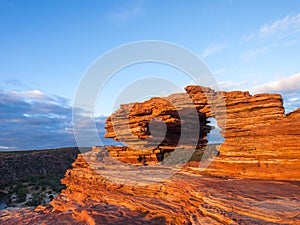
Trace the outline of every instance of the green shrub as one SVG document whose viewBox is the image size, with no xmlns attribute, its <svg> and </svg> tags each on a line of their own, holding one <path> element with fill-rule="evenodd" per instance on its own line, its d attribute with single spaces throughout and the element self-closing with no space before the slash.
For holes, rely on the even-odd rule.
<svg viewBox="0 0 300 225">
<path fill-rule="evenodd" d="M 16 193 L 15 191 L 17 199 L 16 202 L 19 203 L 24 202 L 26 200 L 26 196 L 28 191 L 26 187 L 21 183 L 20 183 L 16 185 Z"/>
<path fill-rule="evenodd" d="M 34 194 L 31 200 L 26 203 L 25 205 L 28 206 L 37 206 L 41 204 L 45 204 L 45 202 L 42 196 Z"/>
</svg>

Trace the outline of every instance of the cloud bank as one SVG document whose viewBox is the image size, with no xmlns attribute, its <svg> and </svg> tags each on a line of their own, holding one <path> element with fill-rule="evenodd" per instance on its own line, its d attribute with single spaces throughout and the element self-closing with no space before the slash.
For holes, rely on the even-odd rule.
<svg viewBox="0 0 300 225">
<path fill-rule="evenodd" d="M 72 118 L 72 107 L 68 104 L 68 100 L 59 96 L 48 96 L 37 90 L 32 91 L 20 92 L 8 92 L 0 91 L 0 151 L 34 149 L 41 149 L 72 146 L 77 146 L 73 135 Z M 106 117 L 97 117 L 95 119 L 99 134 L 99 136 L 103 136 Z"/>
<path fill-rule="evenodd" d="M 252 93 L 272 92 L 280 92 L 299 91 L 300 89 L 300 73 L 298 73 L 296 74 L 286 78 L 283 78 L 279 80 L 261 85 L 253 88 L 251 90 Z"/>
</svg>

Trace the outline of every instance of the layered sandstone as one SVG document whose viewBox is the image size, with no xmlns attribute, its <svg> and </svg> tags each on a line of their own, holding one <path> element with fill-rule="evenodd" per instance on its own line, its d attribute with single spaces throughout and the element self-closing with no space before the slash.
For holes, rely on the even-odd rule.
<svg viewBox="0 0 300 225">
<path fill-rule="evenodd" d="M 120 109 L 113 114 L 107 119 L 106 136 L 125 143 L 136 150 L 155 148 L 173 150 L 177 147 L 184 149 L 190 149 L 205 146 L 207 142 L 206 137 L 211 129 L 206 118 L 215 117 L 226 141 L 220 146 L 218 157 L 214 158 L 213 162 L 206 172 L 213 174 L 260 178 L 283 179 L 300 179 L 300 156 L 299 152 L 300 140 L 300 109 L 285 115 L 282 98 L 279 94 L 263 94 L 251 95 L 247 92 L 238 91 L 228 92 L 217 92 L 210 88 L 198 86 L 187 86 L 186 90 L 187 94 L 176 94 L 163 98 L 153 98 L 145 102 L 121 105 Z M 158 118 L 161 124 L 165 123 L 167 131 L 165 135 L 154 129 L 153 135 L 149 132 L 149 124 Z M 197 127 L 198 120 L 194 117 L 180 116 L 184 110 L 188 116 L 195 108 L 201 125 Z M 199 134 L 198 141 L 188 136 L 182 138 L 184 130 Z M 178 139 L 183 139 L 183 145 L 178 144 Z M 158 134 L 160 138 L 155 138 L 155 134 Z M 198 142 L 197 147 L 192 143 Z"/>
<path fill-rule="evenodd" d="M 300 174 L 300 109 L 285 115 L 282 98 L 279 94 L 258 94 L 253 96 L 246 92 L 235 91 L 233 92 L 217 92 L 213 100 L 213 109 L 210 113 L 222 122 L 218 124 L 222 129 L 222 134 L 225 139 L 224 143 L 219 148 L 220 154 L 214 160 L 211 166 L 207 169 L 206 173 L 232 176 L 271 179 L 283 179 L 300 180 Z M 199 98 L 197 95 L 197 87 L 190 86 L 185 89 L 196 102 Z M 225 113 L 223 114 L 219 107 L 220 95 L 225 103 Z"/>
<path fill-rule="evenodd" d="M 119 220 L 122 221 L 127 215 L 129 222 L 124 224 L 216 224 L 220 223 L 235 224 L 294 224 L 300 222 L 298 209 L 300 205 L 300 188 L 299 183 L 278 182 L 274 181 L 244 180 L 217 178 L 201 174 L 198 161 L 191 161 L 171 176 L 158 182 L 148 183 L 149 180 L 156 181 L 159 174 L 163 174 L 165 170 L 176 170 L 175 166 L 147 167 L 140 165 L 133 170 L 125 165 L 111 161 L 109 156 L 95 159 L 106 150 L 111 151 L 113 147 L 109 149 L 94 149 L 94 153 L 87 153 L 79 157 L 73 165 L 73 169 L 67 171 L 66 177 L 61 181 L 69 187 L 57 198 L 51 204 L 55 210 L 62 211 L 72 210 L 76 215 L 87 214 L 95 224 L 103 224 L 103 218 L 98 215 L 97 206 L 104 203 L 117 208 Z M 113 219 L 108 215 L 106 224 L 114 224 Z M 144 173 L 143 169 L 151 171 L 150 173 Z M 136 181 L 137 185 L 133 185 L 131 181 Z M 84 206 L 93 206 L 93 208 L 86 207 Z"/>
<path fill-rule="evenodd" d="M 142 182 L 149 180 L 155 181 L 158 174 L 163 173 L 163 170 L 173 170 L 176 166 L 162 166 L 158 168 L 153 168 L 149 166 L 135 165 L 135 177 L 125 164 L 118 164 L 105 153 L 120 150 L 111 148 L 107 149 L 97 147 L 94 151 L 79 155 L 72 168 L 66 172 L 66 177 L 61 181 L 69 187 L 52 201 L 50 206 L 44 207 L 39 207 L 35 210 L 5 210 L 0 213 L 0 223 L 4 225 L 13 224 L 100 224 L 155 224 L 159 225 L 166 224 L 190 224 L 194 225 L 199 224 L 300 224 L 299 212 L 300 204 L 300 183 L 294 182 L 245 179 L 225 179 L 221 177 L 214 177 L 207 175 L 202 175 L 199 166 L 199 162 L 193 161 L 189 162 L 177 173 L 165 180 L 144 185 L 132 185 L 130 181 L 134 180 Z M 126 179 L 117 181 L 112 179 L 118 177 L 121 171 L 126 171 Z M 152 172 L 139 176 L 143 169 L 147 169 Z"/>
<path fill-rule="evenodd" d="M 199 108 L 195 106 L 191 99 L 187 94 L 182 93 L 180 94 L 174 94 L 164 98 L 153 98 L 142 103 L 124 104 L 120 106 L 120 109 L 110 116 L 106 122 L 106 138 L 113 138 L 118 141 L 124 142 L 130 147 L 137 150 L 146 150 L 158 148 L 164 150 L 173 150 L 177 147 L 189 149 L 190 148 L 198 148 L 206 145 L 207 141 L 206 137 L 211 128 L 208 124 L 205 114 L 198 112 Z M 180 137 L 184 135 L 184 139 Z"/>
</svg>

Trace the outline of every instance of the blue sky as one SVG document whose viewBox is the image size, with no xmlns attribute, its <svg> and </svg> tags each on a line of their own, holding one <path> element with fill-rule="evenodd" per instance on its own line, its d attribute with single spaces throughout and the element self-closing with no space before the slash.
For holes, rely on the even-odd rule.
<svg viewBox="0 0 300 225">
<path fill-rule="evenodd" d="M 300 91 L 300 1 L 291 0 L 279 1 L 158 1 L 69 1 L 18 1 L 0 0 L 0 7 L 0 63 L 1 125 L 0 150 L 26 148 L 37 148 L 73 145 L 71 117 L 71 106 L 80 80 L 92 62 L 113 48 L 131 42 L 145 40 L 161 40 L 176 43 L 189 49 L 201 57 L 213 72 L 221 90 L 248 90 L 252 93 L 275 92 L 283 94 L 287 112 L 299 107 Z M 191 82 L 186 75 L 173 69 L 156 65 L 141 66 L 126 69 L 117 74 L 107 85 L 96 107 L 96 115 L 103 128 L 103 116 L 110 114 L 113 109 L 113 103 L 121 89 L 131 82 L 144 76 L 162 76 L 173 81 L 182 88 Z M 57 135 L 63 135 L 64 139 L 57 141 Z"/>
</svg>

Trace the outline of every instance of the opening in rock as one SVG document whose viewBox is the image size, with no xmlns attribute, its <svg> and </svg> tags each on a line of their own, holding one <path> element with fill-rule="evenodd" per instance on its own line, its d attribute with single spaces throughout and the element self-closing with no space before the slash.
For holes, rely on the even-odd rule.
<svg viewBox="0 0 300 225">
<path fill-rule="evenodd" d="M 208 121 L 210 126 L 212 126 L 212 129 L 207 135 L 208 144 L 222 144 L 224 142 L 224 138 L 221 134 L 221 128 L 218 126 L 216 118 L 210 117 L 206 120 Z"/>
<path fill-rule="evenodd" d="M 225 140 L 221 133 L 221 128 L 218 126 L 216 118 L 210 117 L 206 119 L 206 124 L 212 127 L 211 128 L 211 129 L 204 133 L 204 135 L 207 141 L 207 146 L 202 146 L 204 147 L 195 150 L 190 160 L 193 161 L 201 161 L 205 162 L 205 160 L 211 159 L 218 155 L 219 151 L 217 150 L 217 146 L 221 145 L 224 141 Z"/>
</svg>

